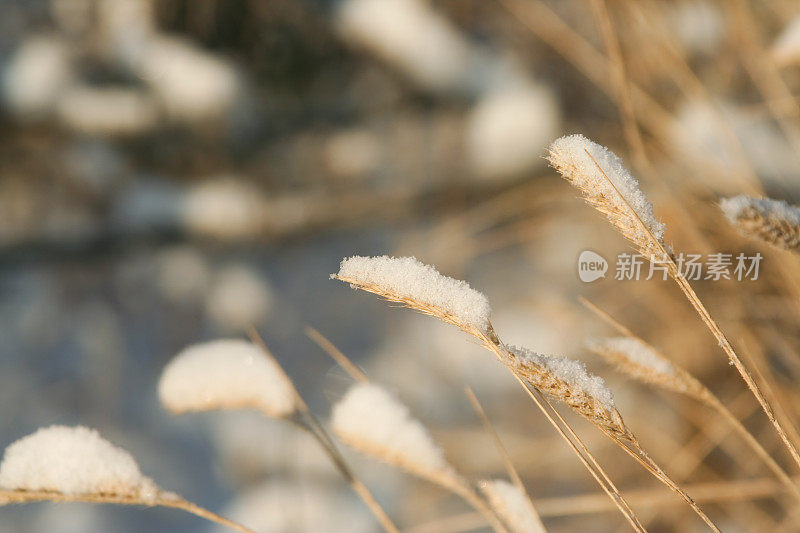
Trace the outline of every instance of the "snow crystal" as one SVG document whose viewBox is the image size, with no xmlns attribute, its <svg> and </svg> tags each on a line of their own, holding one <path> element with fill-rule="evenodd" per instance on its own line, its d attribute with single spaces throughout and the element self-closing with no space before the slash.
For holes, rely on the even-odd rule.
<svg viewBox="0 0 800 533">
<path fill-rule="evenodd" d="M 398 258 L 386 256 L 374 257 L 355 256 L 342 260 L 338 274 L 339 278 L 359 283 L 375 285 L 388 292 L 436 307 L 453 316 L 460 322 L 486 332 L 489 324 L 490 306 L 486 297 L 481 293 L 471 288 L 467 282 L 441 275 L 434 267 L 422 263 L 413 257 L 402 257 Z"/>
<path fill-rule="evenodd" d="M 509 525 L 514 533 L 532 533 L 544 531 L 541 523 L 533 508 L 527 495 L 516 486 L 504 480 L 489 480 L 482 482 L 481 487 L 491 506 Z"/>
<path fill-rule="evenodd" d="M 587 347 L 594 351 L 612 351 L 623 355 L 632 363 L 652 370 L 658 373 L 663 374 L 673 375 L 675 370 L 672 364 L 651 347 L 638 339 L 630 337 L 617 337 L 615 338 L 594 339 L 587 342 Z"/>
<path fill-rule="evenodd" d="M 152 502 L 158 491 L 151 480 L 142 475 L 135 460 L 128 452 L 113 445 L 101 437 L 97 431 L 84 427 L 51 426 L 39 430 L 13 443 L 6 449 L 0 468 L 0 487 L 7 490 L 53 491 L 73 495 L 105 494 L 130 495 Z"/>
<path fill-rule="evenodd" d="M 281 417 L 290 414 L 295 409 L 295 394 L 279 365 L 254 344 L 240 340 L 221 340 L 190 346 L 177 355 L 164 369 L 159 385 L 159 395 L 162 403 L 173 412 L 200 411 L 221 408 L 258 408 L 275 417 Z"/>
<path fill-rule="evenodd" d="M 509 351 L 522 361 L 526 361 L 544 368 L 569 385 L 596 399 L 609 411 L 615 408 L 613 396 L 610 390 L 606 387 L 605 382 L 601 377 L 588 373 L 583 362 L 562 357 L 537 354 L 525 348 L 510 346 L 505 346 Z"/>
<path fill-rule="evenodd" d="M 410 416 L 409 410 L 381 387 L 370 384 L 357 384 L 334 406 L 332 414 L 332 428 L 344 440 L 355 447 L 391 463 L 397 463 L 428 472 L 450 471 L 441 448 L 435 443 L 425 427 L 418 421 Z"/>
<path fill-rule="evenodd" d="M 602 195 L 604 201 L 617 204 L 620 194 L 659 243 L 663 243 L 665 225 L 655 218 L 652 204 L 648 202 L 637 181 L 624 166 L 620 158 L 611 151 L 579 134 L 559 138 L 550 145 L 549 162 L 570 181 L 574 186 L 583 191 L 591 191 L 591 197 Z M 623 211 L 628 211 L 620 200 L 618 207 Z"/>
</svg>

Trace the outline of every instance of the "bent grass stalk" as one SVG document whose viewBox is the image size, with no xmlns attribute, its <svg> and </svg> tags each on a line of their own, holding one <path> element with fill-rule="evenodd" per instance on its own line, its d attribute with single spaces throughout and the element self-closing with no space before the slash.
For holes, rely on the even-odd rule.
<svg viewBox="0 0 800 533">
<path fill-rule="evenodd" d="M 630 523 L 634 530 L 642 532 L 646 530 L 606 473 L 585 445 L 562 417 L 555 411 L 555 416 L 559 417 L 562 424 L 570 433 L 575 442 L 567 434 L 543 404 L 541 399 L 532 393 L 527 384 L 519 375 L 512 370 L 512 374 L 520 385 L 540 409 L 547 419 L 567 443 L 585 467 L 620 511 Z M 368 382 L 368 378 L 340 351 L 327 339 L 315 329 L 307 327 L 306 334 L 347 371 L 354 380 L 364 383 Z M 524 487 L 519 476 L 501 442 L 492 428 L 491 432 L 494 436 L 502 454 L 511 479 L 524 491 Z M 432 312 L 428 312 L 432 316 L 440 316 Z M 478 402 L 477 407 L 483 412 Z M 471 526 L 473 520 L 467 523 Z"/>
<path fill-rule="evenodd" d="M 269 350 L 252 325 L 249 330 L 251 344 L 243 341 L 218 341 L 188 348 L 176 356 L 163 370 L 159 386 L 159 394 L 163 405 L 174 414 L 215 410 L 254 409 L 267 417 L 286 421 L 309 433 L 321 446 L 336 468 L 377 519 L 386 532 L 397 533 L 397 528 L 366 487 L 354 474 L 323 427 L 310 410 L 289 377 Z"/>
<path fill-rule="evenodd" d="M 571 408 L 597 426 L 613 440 L 636 458 L 658 479 L 681 496 L 684 500 L 713 531 L 720 531 L 712 521 L 682 489 L 664 473 L 642 448 L 615 408 L 608 408 L 596 399 L 577 389 L 534 362 L 521 359 L 501 342 L 490 323 L 483 328 L 461 321 L 455 314 L 435 305 L 417 300 L 411 295 L 400 294 L 374 283 L 333 274 L 331 277 L 349 284 L 354 288 L 370 292 L 388 300 L 440 319 L 457 327 L 479 340 L 484 347 L 496 355 L 523 385 L 551 423 L 558 426 L 545 408 L 528 389 L 528 385 L 568 404 Z M 619 508 L 636 530 L 641 530 L 642 526 L 626 503 Z M 620 493 L 615 492 L 611 499 L 621 498 Z M 558 430 L 566 438 L 563 429 Z M 603 481 L 602 487 L 608 488 Z M 627 447 L 632 446 L 636 452 Z"/>
<path fill-rule="evenodd" d="M 628 503 L 623 497 L 606 472 L 583 442 L 569 425 L 552 406 L 541 393 L 534 389 L 518 375 L 512 371 L 513 376 L 546 418 L 570 447 L 585 467 L 618 509 L 628 521 L 634 530 L 643 532 L 647 531 Z"/>
<path fill-rule="evenodd" d="M 616 193 L 617 199 L 594 198 L 596 191 L 580 189 L 589 203 L 605 214 L 611 223 L 636 246 L 639 251 L 652 260 L 656 259 L 665 263 L 670 276 L 676 283 L 727 356 L 731 365 L 735 367 L 758 402 L 796 463 L 800 467 L 800 455 L 774 414 L 774 410 L 716 322 L 710 314 L 660 239 L 656 238 L 637 212 L 620 192 L 613 181 L 588 150 L 583 150 L 606 181 Z M 554 162 L 557 170 L 568 180 L 572 181 L 569 169 L 565 169 Z M 624 206 L 626 212 L 620 217 L 618 212 L 619 206 Z M 630 220 L 637 225 L 635 229 L 628 226 Z M 552 164 L 556 154 L 551 152 L 550 159 Z"/>
<path fill-rule="evenodd" d="M 508 475 L 514 485 L 525 497 L 541 531 L 546 531 L 546 530 L 529 494 L 526 489 L 518 472 L 514 465 L 508 452 L 474 392 L 471 388 L 465 387 L 465 393 L 473 408 L 486 430 L 490 435 L 496 448 L 502 459 Z"/>
<path fill-rule="evenodd" d="M 51 491 L 11 490 L 1 490 L 0 495 L 0 505 L 24 504 L 47 501 L 52 502 L 75 502 L 149 507 L 156 506 L 178 509 L 209 521 L 217 523 L 242 533 L 255 533 L 255 531 L 184 499 L 174 494 L 166 492 L 159 492 L 153 500 L 146 500 L 132 495 L 118 494 L 67 494 Z"/>
<path fill-rule="evenodd" d="M 53 425 L 41 428 L 9 445 L 5 450 L 0 468 L 0 505 L 33 503 L 38 501 L 101 503 L 151 507 L 155 506 L 176 508 L 241 532 L 253 533 L 250 529 L 184 499 L 175 493 L 164 491 L 151 479 L 142 475 L 136 460 L 125 450 L 104 439 L 96 430 L 82 426 L 67 426 Z"/>
<path fill-rule="evenodd" d="M 785 489 L 771 478 L 756 478 L 733 481 L 720 481 L 696 483 L 685 485 L 699 502 L 720 504 L 734 502 L 743 502 L 779 496 Z M 566 496 L 536 499 L 540 514 L 545 517 L 566 517 L 602 513 L 616 511 L 616 508 L 603 493 L 585 493 Z M 467 531 L 479 527 L 481 518 L 478 513 L 466 513 L 443 518 L 406 529 L 404 533 L 434 533 Z M 647 489 L 628 490 L 628 499 L 639 507 L 652 508 L 666 508 L 676 505 L 675 499 L 661 490 Z"/>
<path fill-rule="evenodd" d="M 632 361 L 624 351 L 601 341 L 588 344 L 588 348 L 631 378 L 689 397 L 705 405 L 720 414 L 745 441 L 748 445 L 799 501 L 800 499 L 800 490 L 785 471 L 770 455 L 752 434 L 724 404 L 721 400 L 704 385 L 687 371 L 669 361 L 654 348 L 638 337 L 631 335 L 630 339 L 634 340 L 670 366 L 673 373 L 666 374 Z"/>
<path fill-rule="evenodd" d="M 384 458 L 391 464 L 415 476 L 446 489 L 462 499 L 482 515 L 495 531 L 507 531 L 500 518 L 490 507 L 471 483 L 462 475 L 454 471 L 446 473 L 431 470 L 426 468 L 421 468 L 411 461 L 398 461 L 396 457 L 389 461 L 382 449 L 367 449 L 363 440 L 356 441 L 340 434 L 339 438 L 364 453 L 374 457 Z M 343 353 L 329 340 L 314 328 L 307 326 L 306 331 L 307 336 L 329 355 L 358 383 L 366 384 L 370 381 L 365 374 L 354 365 L 347 356 Z"/>
<path fill-rule="evenodd" d="M 647 453 L 642 447 L 634 435 L 630 434 L 629 438 L 621 438 L 619 434 L 612 431 L 608 428 L 601 425 L 596 426 L 617 444 L 624 451 L 645 468 L 649 472 L 681 497 L 706 524 L 713 531 L 720 533 L 720 530 L 700 508 L 697 504 L 676 482 L 671 479 Z M 561 422 L 566 425 L 570 432 L 577 438 L 573 431 L 566 423 L 559 413 L 552 405 L 545 395 L 542 395 L 542 399 Z M 610 483 L 610 479 L 606 480 Z"/>
<path fill-rule="evenodd" d="M 487 349 L 493 353 L 518 379 L 540 392 L 564 402 L 576 412 L 598 427 L 617 444 L 643 464 L 654 476 L 679 495 L 714 532 L 720 530 L 684 490 L 680 488 L 648 455 L 623 420 L 604 386 L 600 386 L 609 397 L 606 401 L 588 392 L 597 383 L 584 371 L 579 385 L 574 379 L 570 381 L 548 366 L 547 358 L 507 346 L 498 337 L 489 319 L 490 306 L 484 296 L 464 283 L 443 276 L 430 267 L 417 263 L 415 268 L 424 271 L 427 278 L 417 281 L 424 286 L 417 287 L 407 279 L 395 280 L 391 277 L 407 274 L 397 270 L 398 265 L 415 265 L 408 258 L 396 260 L 396 264 L 386 266 L 390 258 L 351 258 L 342 262 L 342 266 L 351 266 L 354 260 L 361 262 L 356 271 L 358 278 L 334 274 L 330 277 L 348 283 L 353 288 L 363 290 L 452 324 L 476 338 Z M 454 301 L 465 301 L 452 291 L 465 291 L 469 296 L 468 302 L 481 302 L 484 311 L 476 319 L 475 310 L 452 305 Z M 629 239 L 641 238 L 640 230 L 628 229 Z M 642 194 L 638 192 L 639 202 L 643 209 L 648 205 Z M 653 216 L 649 226 L 664 228 Z M 441 285 L 431 298 L 431 283 Z M 608 212 L 611 217 L 620 210 L 609 208 Z M 628 189 L 633 190 L 633 179 L 629 176 Z M 399 287 L 404 293 L 397 292 L 393 287 Z M 429 276 L 432 269 L 436 276 Z M 647 235 L 652 235 L 648 228 Z"/>
<path fill-rule="evenodd" d="M 287 420 L 310 433 L 318 442 L 329 457 L 336 468 L 381 524 L 382 528 L 388 533 L 398 533 L 398 529 L 365 485 L 356 476 L 322 425 L 312 413 L 302 398 L 291 380 L 287 374 L 286 379 L 295 396 L 299 417 L 293 416 Z M 259 346 L 270 359 L 277 361 L 255 328 L 250 326 L 248 333 L 253 343 Z"/>
</svg>

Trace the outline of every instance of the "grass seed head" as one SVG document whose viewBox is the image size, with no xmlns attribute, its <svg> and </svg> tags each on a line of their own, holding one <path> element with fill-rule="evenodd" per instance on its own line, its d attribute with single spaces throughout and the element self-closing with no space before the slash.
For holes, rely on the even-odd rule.
<svg viewBox="0 0 800 533">
<path fill-rule="evenodd" d="M 588 139 L 582 135 L 577 134 L 559 138 L 550 145 L 548 157 L 551 166 L 580 191 L 586 201 L 606 216 L 611 223 L 645 256 L 662 257 L 665 248 L 664 239 L 665 225 L 655 218 L 652 205 L 641 190 L 637 181 L 624 166 L 620 158 L 610 150 Z"/>
<path fill-rule="evenodd" d="M 101 437 L 97 431 L 85 427 L 49 426 L 18 440 L 7 447 L 0 468 L 0 488 L 5 490 L 46 491 L 69 495 L 107 495 L 131 497 L 153 503 L 158 493 L 157 487 L 150 479 L 142 475 L 134 458 L 126 451 L 115 446 Z"/>
<path fill-rule="evenodd" d="M 342 260 L 339 272 L 331 275 L 332 278 L 349 283 L 352 287 L 376 294 L 386 299 L 435 317 L 461 328 L 468 332 L 478 332 L 486 334 L 491 330 L 489 319 L 491 309 L 487 298 L 481 293 L 470 287 L 467 282 L 442 275 L 433 267 L 422 263 L 412 257 L 402 257 L 398 258 L 386 256 L 372 257 L 355 256 Z"/>
<path fill-rule="evenodd" d="M 740 233 L 748 237 L 755 238 L 777 247 L 796 252 L 800 252 L 800 209 L 785 202 L 766 198 L 760 199 L 742 195 L 722 200 L 720 207 L 730 223 L 736 227 Z"/>
<path fill-rule="evenodd" d="M 443 450 L 436 444 L 426 428 L 410 414 L 409 409 L 380 386 L 367 383 L 360 383 L 353 386 L 333 408 L 331 423 L 333 430 L 340 439 L 361 452 L 425 478 L 437 480 L 446 479 L 455 479 L 456 475 L 453 469 L 446 461 Z"/>
<path fill-rule="evenodd" d="M 538 354 L 524 348 L 509 346 L 504 346 L 508 359 L 505 363 L 537 390 L 566 404 L 579 414 L 625 440 L 632 440 L 632 435 L 615 406 L 613 396 L 602 378 L 589 373 L 582 362 L 565 358 Z"/>
<path fill-rule="evenodd" d="M 162 373 L 158 388 L 160 400 L 166 408 L 175 413 L 221 409 L 254 408 L 276 418 L 290 416 L 296 409 L 296 395 L 290 381 L 276 361 L 270 357 L 259 347 L 247 341 L 232 339 L 214 341 L 188 347 L 173 358 L 167 365 Z"/>
<path fill-rule="evenodd" d="M 516 486 L 504 480 L 485 480 L 480 484 L 480 488 L 492 508 L 509 526 L 514 533 L 541 533 L 545 531 L 540 520 L 527 495 Z"/>
<path fill-rule="evenodd" d="M 615 337 L 615 338 L 590 339 L 586 344 L 588 349 L 599 356 L 622 372 L 634 379 L 682 394 L 688 395 L 704 401 L 707 397 L 707 391 L 704 386 L 686 371 L 674 365 L 654 348 L 639 339 L 631 337 Z"/>
</svg>

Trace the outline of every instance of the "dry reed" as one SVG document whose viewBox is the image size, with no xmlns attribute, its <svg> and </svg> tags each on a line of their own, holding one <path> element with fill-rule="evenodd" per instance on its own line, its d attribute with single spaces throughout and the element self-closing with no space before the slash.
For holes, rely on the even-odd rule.
<svg viewBox="0 0 800 533">
<path fill-rule="evenodd" d="M 499 517 L 489 506 L 472 484 L 461 474 L 456 471 L 451 465 L 447 464 L 440 468 L 432 468 L 405 454 L 400 454 L 376 443 L 370 442 L 359 435 L 338 431 L 334 423 L 334 429 L 339 439 L 365 454 L 376 458 L 429 482 L 437 485 L 455 494 L 480 513 L 495 531 L 507 531 Z M 310 327 L 306 327 L 306 334 L 311 339 L 330 356 L 356 381 L 361 384 L 368 384 L 369 380 L 365 374 L 355 366 L 347 356 L 343 353 L 329 340 L 315 329 Z"/>
<path fill-rule="evenodd" d="M 193 410 L 237 409 L 252 409 L 260 411 L 267 417 L 282 419 L 295 425 L 310 434 L 320 445 L 338 471 L 376 518 L 387 533 L 398 533 L 398 529 L 365 485 L 356 476 L 322 425 L 312 413 L 289 377 L 269 350 L 255 328 L 251 326 L 249 333 L 252 343 L 258 347 L 271 364 L 271 370 L 278 374 L 279 378 L 276 382 L 289 389 L 292 399 L 293 410 L 285 410 L 276 415 L 276 411 L 256 400 L 250 402 L 240 401 L 233 403 L 224 400 L 214 403 L 206 403 L 200 406 L 196 406 Z M 174 414 L 180 414 L 183 410 L 177 410 Z M 169 404 L 165 405 L 170 408 Z"/>
<path fill-rule="evenodd" d="M 396 464 L 411 473 L 454 492 L 477 510 L 493 527 L 497 526 L 496 520 L 501 517 L 513 530 L 520 519 L 505 509 L 498 509 L 499 502 L 493 503 L 486 492 L 481 490 L 489 501 L 484 501 L 463 475 L 457 474 L 454 469 L 444 473 L 430 471 L 430 469 L 420 470 L 417 464 L 404 461 Z M 537 531 L 546 531 L 507 452 L 472 389 L 466 388 L 466 395 L 490 435 L 502 458 L 514 486 L 527 501 L 526 507 L 528 519 L 537 522 Z M 357 382 L 368 383 L 369 381 L 365 374 L 354 365 L 351 360 L 328 339 L 314 328 L 306 327 L 306 334 Z M 384 453 L 380 450 L 373 450 L 371 454 L 390 463 L 397 460 L 397 455 Z M 357 449 L 363 446 L 363 441 L 353 443 Z M 494 514 L 488 512 L 487 502 L 494 510 Z M 345 434 L 343 440 L 348 440 Z"/>
<path fill-rule="evenodd" d="M 387 300 L 440 319 L 461 329 L 474 337 L 507 367 L 521 383 L 565 403 L 575 411 L 595 425 L 652 474 L 680 496 L 713 531 L 719 531 L 716 525 L 697 505 L 649 456 L 641 446 L 635 436 L 625 424 L 615 407 L 561 377 L 543 362 L 543 357 L 529 352 L 516 352 L 501 341 L 488 320 L 484 327 L 478 327 L 460 320 L 458 314 L 431 303 L 415 298 L 413 291 L 401 294 L 380 284 L 332 273 L 331 278 L 348 283 L 351 287 L 375 294 Z M 620 509 L 635 529 L 643 528 L 627 504 L 622 502 Z M 651 235 L 650 231 L 637 230 L 629 233 L 629 238 L 641 240 L 647 235 Z M 657 228 L 659 223 L 652 219 L 652 227 Z M 610 217 L 619 210 L 609 211 Z M 540 409 L 545 412 L 544 406 L 540 404 Z M 552 413 L 560 418 L 557 412 Z"/>
<path fill-rule="evenodd" d="M 744 364 L 683 273 L 678 267 L 663 238 L 663 226 L 652 216 L 652 207 L 638 188 L 638 184 L 621 164 L 621 160 L 603 147 L 582 138 L 584 142 L 562 147 L 557 140 L 551 147 L 549 158 L 552 165 L 583 194 L 585 200 L 608 218 L 612 225 L 633 244 L 635 248 L 652 262 L 657 262 L 665 266 L 670 276 L 677 284 L 712 334 L 757 400 L 796 463 L 800 467 L 800 454 L 789 439 L 785 430 L 775 415 L 773 407 L 763 393 L 749 370 Z M 601 165 L 595 154 L 605 155 L 606 169 Z M 592 163 L 587 165 L 585 157 Z"/>
<path fill-rule="evenodd" d="M 734 429 L 763 462 L 768 466 L 794 497 L 800 500 L 800 488 L 768 453 L 761 444 L 730 411 L 718 397 L 687 371 L 673 364 L 654 348 L 637 337 L 625 337 L 621 339 L 599 339 L 588 342 L 587 347 L 622 372 L 635 379 L 677 393 L 688 396 L 706 405 L 722 416 Z M 631 356 L 634 350 L 644 351 L 654 359 L 669 367 L 669 371 L 663 371 L 655 365 L 641 364 L 636 356 Z"/>
</svg>

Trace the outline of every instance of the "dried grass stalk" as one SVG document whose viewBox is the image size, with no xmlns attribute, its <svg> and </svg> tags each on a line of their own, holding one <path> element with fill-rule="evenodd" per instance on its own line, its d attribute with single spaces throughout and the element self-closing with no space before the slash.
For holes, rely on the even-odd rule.
<svg viewBox="0 0 800 533">
<path fill-rule="evenodd" d="M 394 292 L 376 284 L 334 274 L 330 278 L 347 283 L 353 288 L 374 294 L 388 301 L 393 302 L 426 315 L 431 316 L 449 324 L 457 327 L 468 334 L 477 337 L 485 335 L 497 342 L 497 337 L 490 323 L 486 328 L 480 328 L 460 320 L 458 316 L 438 306 L 423 302 L 411 297 Z"/>
<path fill-rule="evenodd" d="M 344 442 L 363 453 L 405 470 L 417 476 L 447 486 L 457 484 L 460 477 L 446 459 L 444 451 L 434 440 L 425 426 L 412 416 L 408 408 L 382 387 L 369 383 L 359 383 L 351 387 L 340 401 L 333 406 L 331 424 L 334 433 Z"/>
<path fill-rule="evenodd" d="M 513 486 L 516 490 L 515 494 L 505 490 L 506 494 L 513 494 L 513 498 L 517 503 L 516 507 L 526 509 L 523 513 L 525 523 L 528 530 L 538 532 L 545 532 L 545 528 L 529 494 L 526 489 L 518 472 L 515 467 L 509 454 L 475 394 L 470 388 L 466 386 L 465 393 L 473 408 L 487 431 L 490 435 L 502 459 Z M 491 496 L 482 488 L 482 492 L 487 495 L 489 502 L 498 514 L 503 516 L 503 511 L 491 503 Z M 517 520 L 512 516 L 506 519 L 514 529 Z"/>
<path fill-rule="evenodd" d="M 654 348 L 639 338 L 633 337 L 623 337 L 591 340 L 586 344 L 589 349 L 634 379 L 691 397 L 714 410 L 726 420 L 756 454 L 789 490 L 800 501 L 800 489 L 785 471 L 769 454 L 758 440 L 733 414 L 718 397 L 687 371 L 673 364 Z M 652 364 L 645 364 L 641 362 L 643 358 Z M 652 365 L 653 361 L 658 361 L 660 365 Z"/>
<path fill-rule="evenodd" d="M 502 363 L 521 376 L 536 389 L 568 405 L 579 414 L 592 422 L 602 426 L 612 433 L 625 440 L 630 440 L 632 434 L 625 425 L 620 414 L 607 399 L 593 396 L 554 373 L 552 367 L 547 365 L 560 358 L 544 356 L 522 349 L 505 345 L 498 338 L 491 324 L 480 328 L 462 321 L 455 315 L 438 306 L 423 302 L 409 296 L 399 294 L 375 283 L 370 283 L 357 279 L 332 275 L 332 278 L 348 283 L 351 287 L 375 294 L 387 300 L 436 318 L 459 328 L 477 339 L 489 350 L 494 353 Z"/>
<path fill-rule="evenodd" d="M 550 147 L 548 157 L 550 164 L 566 179 L 580 191 L 586 202 L 605 215 L 612 225 L 646 257 L 664 258 L 665 252 L 664 235 L 665 227 L 654 215 L 653 207 L 639 188 L 637 181 L 623 165 L 621 160 L 613 152 L 581 135 L 571 135 L 555 140 Z"/>
<path fill-rule="evenodd" d="M 251 328 L 249 333 L 255 354 L 232 361 L 227 361 L 224 365 L 239 364 L 239 368 L 224 368 L 228 378 L 224 387 L 212 386 L 213 394 L 209 396 L 204 394 L 202 388 L 207 383 L 213 383 L 215 376 L 212 372 L 220 368 L 212 366 L 209 375 L 202 374 L 203 369 L 210 370 L 204 365 L 198 365 L 191 357 L 189 365 L 169 363 L 162 375 L 162 383 L 173 383 L 181 385 L 175 388 L 187 397 L 195 400 L 186 405 L 172 394 L 161 394 L 162 404 L 176 414 L 188 411 L 203 411 L 237 409 L 254 409 L 271 418 L 281 419 L 294 424 L 311 434 L 318 442 L 336 468 L 373 514 L 387 533 L 398 533 L 398 529 L 368 489 L 356 476 L 328 434 L 310 410 L 291 380 L 255 329 Z M 259 361 L 259 366 L 267 378 L 254 381 L 245 377 L 255 361 Z M 209 357 L 217 358 L 226 354 L 216 354 L 214 343 L 210 343 L 211 353 L 201 353 L 201 362 Z M 259 389 L 265 385 L 280 389 L 280 394 Z M 182 352 L 174 359 L 179 363 L 186 361 L 186 353 Z M 276 408 L 274 398 L 279 398 L 281 408 Z M 227 351 L 230 345 L 216 345 Z M 191 390 L 192 384 L 200 390 Z"/>
<path fill-rule="evenodd" d="M 229 528 L 242 533 L 255 533 L 255 531 L 186 500 L 172 493 L 159 491 L 151 498 L 144 499 L 136 495 L 122 493 L 80 494 L 65 494 L 53 491 L 11 490 L 0 490 L 0 505 L 23 504 L 47 501 L 52 502 L 76 502 L 100 504 L 111 504 L 150 507 L 155 506 L 178 509 Z"/>
<path fill-rule="evenodd" d="M 366 382 L 360 382 L 353 386 L 333 408 L 331 423 L 334 432 L 339 439 L 360 452 L 406 471 L 413 475 L 438 485 L 456 494 L 481 513 L 496 532 L 508 531 L 501 521 L 466 478 L 460 474 L 446 459 L 443 451 L 423 425 L 412 416 L 408 408 L 382 387 Z"/>
<path fill-rule="evenodd" d="M 708 401 L 709 392 L 704 385 L 685 370 L 674 365 L 656 350 L 649 345 L 639 339 L 630 337 L 618 337 L 614 338 L 594 339 L 587 341 L 586 345 L 589 350 L 598 355 L 611 365 L 634 379 L 678 393 L 683 394 L 704 402 Z"/>
<path fill-rule="evenodd" d="M 82 426 L 53 426 L 43 428 L 14 442 L 5 449 L 0 467 L 0 505 L 26 503 L 41 501 L 65 501 L 170 507 L 179 509 L 239 531 L 252 533 L 249 529 L 183 499 L 177 495 L 160 489 L 153 480 L 142 474 L 136 461 L 130 453 L 103 438 L 96 430 Z"/>
<path fill-rule="evenodd" d="M 664 241 L 664 226 L 653 217 L 652 206 L 645 198 L 636 181 L 624 167 L 618 157 L 603 147 L 581 136 L 559 138 L 550 147 L 550 163 L 582 193 L 588 203 L 607 216 L 610 222 L 646 256 L 651 260 L 663 264 L 716 340 L 757 400 L 797 465 L 800 466 L 800 453 L 789 439 L 785 430 L 776 417 L 772 406 L 743 362 L 679 268 Z"/>
<path fill-rule="evenodd" d="M 400 294 L 379 284 L 333 274 L 332 278 L 347 282 L 354 288 L 361 289 L 450 323 L 477 338 L 483 346 L 496 355 L 501 362 L 509 368 L 516 377 L 536 390 L 565 403 L 600 429 L 656 477 L 681 496 L 714 532 L 720 530 L 686 493 L 651 459 L 625 424 L 620 414 L 607 399 L 590 393 L 597 385 L 585 371 L 581 374 L 575 372 L 575 366 L 568 372 L 561 371 L 551 358 L 509 347 L 501 342 L 488 320 L 485 327 L 479 328 L 459 320 L 457 315 L 446 311 L 430 302 L 422 302 L 415 299 L 413 293 Z M 635 528 L 639 529 L 640 525 L 635 515 L 626 513 L 627 504 L 619 507 Z"/>
<path fill-rule="evenodd" d="M 495 345 L 492 351 L 498 353 L 501 360 L 536 389 L 559 401 L 563 402 L 576 412 L 593 423 L 604 428 L 621 439 L 633 441 L 633 434 L 625 424 L 612 399 L 603 396 L 603 392 L 609 391 L 602 385 L 595 388 L 601 390 L 600 394 L 592 394 L 569 380 L 560 377 L 550 365 L 562 363 L 557 357 L 541 356 L 520 348 Z M 599 378 L 585 374 L 586 379 Z M 575 361 L 568 361 L 574 364 L 580 364 Z"/>
<path fill-rule="evenodd" d="M 515 485 L 503 480 L 486 480 L 481 483 L 481 489 L 492 507 L 506 522 L 514 533 L 546 533 L 545 529 L 525 492 Z"/>
</svg>

